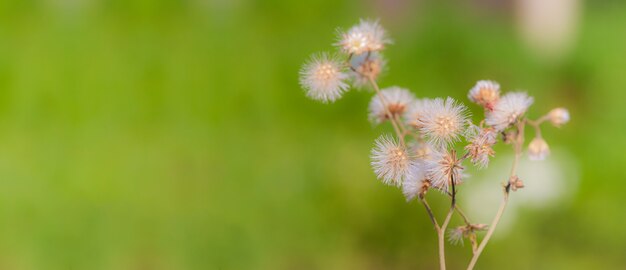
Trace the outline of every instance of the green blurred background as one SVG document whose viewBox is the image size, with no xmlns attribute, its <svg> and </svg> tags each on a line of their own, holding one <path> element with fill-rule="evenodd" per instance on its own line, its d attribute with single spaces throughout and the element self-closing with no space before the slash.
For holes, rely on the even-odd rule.
<svg viewBox="0 0 626 270">
<path fill-rule="evenodd" d="M 385 53 L 390 67 L 380 82 L 382 86 L 399 85 L 412 89 L 419 97 L 451 96 L 464 101 L 468 89 L 479 79 L 495 79 L 506 89 L 524 89 L 537 98 L 529 116 L 536 117 L 556 106 L 569 107 L 573 121 L 561 129 L 546 127 L 543 134 L 555 151 L 554 159 L 565 156 L 567 196 L 533 208 L 518 207 L 516 222 L 496 234 L 478 263 L 478 269 L 626 269 L 626 238 L 624 153 L 626 125 L 626 1 L 557 1 L 568 7 L 551 10 L 578 15 L 564 21 L 571 37 L 551 43 L 531 39 L 534 31 L 544 30 L 544 22 L 520 11 L 524 1 L 431 1 L 385 0 L 353 1 L 135 0 L 5 0 L 0 2 L 0 269 L 436 269 L 436 237 L 421 206 L 405 202 L 400 192 L 377 181 L 368 164 L 372 141 L 389 127 L 373 127 L 366 119 L 366 108 L 372 93 L 354 90 L 330 106 L 307 99 L 298 85 L 298 69 L 311 53 L 331 49 L 337 27 L 347 28 L 362 18 L 380 18 L 395 42 Z M 468 244 L 448 247 L 450 269 L 462 269 L 471 258 Z M 439 213 L 446 208 L 447 200 L 433 193 L 432 203 Z M 510 149 L 497 148 L 500 159 L 510 158 Z M 540 26 L 523 27 L 524 17 Z M 558 37 L 560 29 L 543 37 Z"/>
</svg>

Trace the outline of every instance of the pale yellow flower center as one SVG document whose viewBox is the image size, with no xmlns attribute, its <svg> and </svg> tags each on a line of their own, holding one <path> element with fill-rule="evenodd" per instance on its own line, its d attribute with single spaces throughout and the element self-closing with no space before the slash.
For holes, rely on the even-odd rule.
<svg viewBox="0 0 626 270">
<path fill-rule="evenodd" d="M 364 48 L 367 44 L 367 37 L 360 33 L 354 33 L 349 36 L 347 47 L 348 46 L 350 50 L 357 51 L 358 51 Z"/>
<path fill-rule="evenodd" d="M 435 123 L 437 128 L 436 129 L 436 133 L 437 133 L 441 136 L 446 136 L 456 132 L 456 126 L 455 122 L 451 117 L 447 116 L 441 116 L 436 119 Z"/>
<path fill-rule="evenodd" d="M 490 88 L 481 88 L 479 91 L 478 95 L 476 98 L 480 103 L 484 103 L 485 104 L 497 101 L 498 97 L 497 93 L 494 89 Z"/>
<path fill-rule="evenodd" d="M 315 73 L 316 79 L 322 82 L 327 83 L 335 78 L 338 71 L 337 70 L 334 65 L 330 64 L 321 64 Z"/>
</svg>

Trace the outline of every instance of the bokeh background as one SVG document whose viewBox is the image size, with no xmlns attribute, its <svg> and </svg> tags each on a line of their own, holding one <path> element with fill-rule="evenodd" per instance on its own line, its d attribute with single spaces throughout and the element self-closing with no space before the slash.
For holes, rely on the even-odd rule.
<svg viewBox="0 0 626 270">
<path fill-rule="evenodd" d="M 366 1 L 198 0 L 0 0 L 0 269 L 436 269 L 436 238 L 424 210 L 416 203 L 406 203 L 400 191 L 377 181 L 369 166 L 369 151 L 375 138 L 390 128 L 368 124 L 365 111 L 372 92 L 352 91 L 330 106 L 307 99 L 298 85 L 298 68 L 312 52 L 332 50 L 336 27 L 347 28 L 362 18 L 380 18 L 395 42 L 385 53 L 390 67 L 380 81 L 382 86 L 401 85 L 424 97 L 450 96 L 464 101 L 468 89 L 479 79 L 497 79 L 505 89 L 523 89 L 537 98 L 529 116 L 536 118 L 555 106 L 569 107 L 573 120 L 561 129 L 545 126 L 544 135 L 554 154 L 543 163 L 525 163 L 520 175 L 530 186 L 511 196 L 512 205 L 479 262 L 478 269 L 626 269 L 625 169 L 626 95 L 626 2 L 614 0 L 502 1 L 492 0 L 450 1 L 370 0 Z M 461 196 L 476 222 L 488 223 L 499 200 L 499 185 L 511 160 L 511 150 L 501 146 L 490 171 L 474 172 Z M 470 259 L 470 246 L 448 246 L 448 263 L 451 269 L 462 269 Z M 441 216 L 448 202 L 433 192 L 431 202 Z M 477 120 L 480 110 L 471 105 Z"/>
</svg>

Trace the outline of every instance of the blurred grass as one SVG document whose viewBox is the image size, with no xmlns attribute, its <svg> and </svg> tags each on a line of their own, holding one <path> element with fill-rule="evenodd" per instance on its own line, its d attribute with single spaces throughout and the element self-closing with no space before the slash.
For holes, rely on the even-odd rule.
<svg viewBox="0 0 626 270">
<path fill-rule="evenodd" d="M 373 2 L 228 1 L 30 1 L 0 2 L 0 269 L 435 269 L 435 238 L 426 217 L 418 205 L 406 204 L 398 190 L 377 183 L 369 167 L 369 147 L 383 128 L 370 126 L 364 115 L 371 93 L 352 91 L 331 107 L 307 100 L 297 84 L 297 70 L 310 53 L 330 49 L 336 26 L 347 27 L 361 17 L 381 17 L 396 42 L 386 53 L 391 68 L 380 84 L 405 86 L 422 96 L 451 96 L 461 100 L 476 79 L 495 78 L 506 88 L 526 88 L 537 101 L 530 116 L 536 116 L 555 106 L 570 107 L 573 121 L 562 130 L 547 128 L 544 136 L 555 148 L 568 149 L 578 160 L 581 184 L 573 202 L 556 209 L 524 212 L 513 233 L 491 243 L 479 265 L 484 269 L 608 269 L 625 267 L 626 234 L 622 206 L 625 117 L 623 68 L 626 64 L 625 4 L 614 1 L 586 3 L 574 51 L 559 63 L 546 62 L 529 53 L 517 35 L 510 15 L 505 12 L 473 13 L 458 5 L 421 2 L 397 17 L 381 12 Z M 457 269 L 465 265 L 469 252 L 461 247 L 451 247 L 450 264 Z M 446 207 L 435 200 L 435 207 Z"/>
</svg>

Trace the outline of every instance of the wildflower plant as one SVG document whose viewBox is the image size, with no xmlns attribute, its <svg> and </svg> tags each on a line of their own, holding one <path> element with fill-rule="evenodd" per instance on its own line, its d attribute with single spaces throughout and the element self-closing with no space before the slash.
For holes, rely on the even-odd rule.
<svg viewBox="0 0 626 270">
<path fill-rule="evenodd" d="M 529 119 L 525 114 L 535 100 L 524 92 L 512 92 L 502 93 L 498 82 L 483 80 L 479 81 L 469 90 L 468 99 L 483 109 L 484 117 L 478 124 L 471 122 L 469 108 L 451 97 L 430 99 L 417 97 L 407 89 L 396 86 L 380 89 L 377 81 L 386 63 L 380 54 L 391 42 L 378 21 L 361 20 L 358 24 L 343 32 L 339 32 L 338 54 L 323 53 L 314 55 L 301 69 L 300 81 L 308 97 L 326 103 L 339 99 L 351 86 L 355 88 L 371 87 L 375 93 L 368 107 L 368 119 L 374 124 L 390 123 L 395 134 L 385 134 L 376 139 L 371 154 L 371 165 L 376 176 L 385 184 L 400 188 L 407 201 L 417 200 L 424 206 L 437 234 L 440 269 L 445 269 L 445 238 L 452 243 L 463 243 L 465 239 L 471 243 L 472 257 L 466 269 L 473 269 L 477 261 L 494 232 L 507 205 L 511 191 L 517 191 L 525 186 L 517 174 L 517 166 L 525 147 L 525 127 L 530 126 L 535 130 L 535 138 L 526 146 L 530 160 L 544 160 L 550 153 L 548 145 L 541 135 L 541 124 L 548 122 L 559 128 L 570 120 L 569 112 L 563 108 L 556 108 L 536 120 Z M 510 144 L 515 154 L 510 174 L 502 184 L 503 198 L 495 216 L 489 225 L 471 222 L 457 202 L 457 194 L 464 184 L 467 176 L 464 172 L 467 165 L 472 165 L 479 169 L 486 169 L 496 153 L 493 148 L 497 143 Z M 437 190 L 450 200 L 450 207 L 443 222 L 438 221 L 426 199 L 429 190 Z M 455 212 L 465 223 L 452 229 L 448 228 Z M 486 231 L 481 240 L 477 233 Z"/>
</svg>

